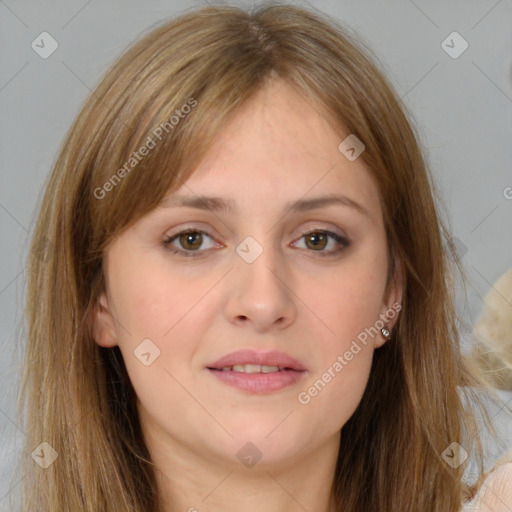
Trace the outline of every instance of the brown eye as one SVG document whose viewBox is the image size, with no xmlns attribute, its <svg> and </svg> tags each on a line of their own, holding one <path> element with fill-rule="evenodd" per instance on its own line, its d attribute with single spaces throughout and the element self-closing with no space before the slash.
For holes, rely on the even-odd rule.
<svg viewBox="0 0 512 512">
<path fill-rule="evenodd" d="M 319 232 L 315 232 L 307 235 L 305 235 L 306 244 L 310 248 L 322 250 L 327 246 L 328 236 L 324 233 Z"/>
<path fill-rule="evenodd" d="M 189 250 L 193 250 L 197 249 L 201 246 L 203 241 L 202 237 L 202 233 L 198 232 L 190 232 L 179 235 L 179 239 L 180 243 L 183 248 Z"/>
<path fill-rule="evenodd" d="M 207 252 L 206 249 L 210 249 L 214 247 L 213 238 L 208 233 L 198 230 L 188 229 L 169 237 L 163 241 L 163 245 L 173 253 L 185 256 L 202 256 Z"/>
<path fill-rule="evenodd" d="M 302 242 L 304 239 L 304 248 L 310 250 L 308 251 L 318 253 L 318 256 L 336 256 L 350 246 L 350 241 L 345 237 L 331 231 L 318 229 L 320 230 L 311 231 L 302 235 L 298 240 Z M 293 244 L 296 246 L 297 242 Z M 328 246 L 330 247 L 326 250 L 325 250 Z"/>
</svg>

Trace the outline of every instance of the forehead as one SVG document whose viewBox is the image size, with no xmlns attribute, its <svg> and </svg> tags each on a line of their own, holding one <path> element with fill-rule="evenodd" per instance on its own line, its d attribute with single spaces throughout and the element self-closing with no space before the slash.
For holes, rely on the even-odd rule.
<svg viewBox="0 0 512 512">
<path fill-rule="evenodd" d="M 227 198 L 227 207 L 236 212 L 238 203 L 257 210 L 270 203 L 290 205 L 300 199 L 304 201 L 323 195 L 341 195 L 365 209 L 371 218 L 380 216 L 379 190 L 361 157 L 351 162 L 339 151 L 338 146 L 349 134 L 331 121 L 316 104 L 282 80 L 273 80 L 257 92 L 253 97 L 240 107 L 223 127 L 206 156 L 185 183 L 172 194 L 167 195 L 162 205 L 177 204 L 171 198 L 175 194 L 192 198 L 203 195 Z"/>
</svg>

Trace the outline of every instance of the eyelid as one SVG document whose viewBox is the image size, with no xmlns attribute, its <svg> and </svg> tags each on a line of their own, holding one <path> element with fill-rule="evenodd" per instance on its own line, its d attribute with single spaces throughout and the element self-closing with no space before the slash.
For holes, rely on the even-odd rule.
<svg viewBox="0 0 512 512">
<path fill-rule="evenodd" d="M 308 235 L 315 233 L 321 233 L 334 240 L 339 246 L 338 248 L 327 251 L 322 250 L 318 251 L 304 249 L 306 252 L 318 255 L 320 257 L 332 257 L 337 256 L 343 252 L 348 249 L 352 242 L 347 236 L 340 234 L 328 229 L 320 228 L 314 228 L 314 227 L 304 232 L 292 243 L 294 244 L 301 240 Z"/>
<path fill-rule="evenodd" d="M 209 249 L 205 250 L 188 251 L 184 249 L 177 248 L 172 245 L 172 242 L 179 238 L 182 235 L 189 233 L 199 233 L 206 236 L 212 240 L 214 244 L 219 244 L 215 239 L 209 232 L 202 229 L 191 226 L 187 227 L 184 227 L 175 233 L 170 235 L 165 235 L 163 242 L 162 242 L 165 248 L 176 254 L 183 255 L 186 257 L 194 257 L 201 256 L 205 253 L 209 251 Z"/>
<path fill-rule="evenodd" d="M 193 221 L 188 224 L 182 225 L 176 228 L 168 230 L 163 236 L 164 240 L 169 240 L 178 237 L 178 236 L 189 232 L 200 233 L 208 236 L 217 242 L 217 238 L 222 238 L 222 235 L 219 235 L 217 231 L 208 224 L 200 223 L 194 223 Z"/>
</svg>

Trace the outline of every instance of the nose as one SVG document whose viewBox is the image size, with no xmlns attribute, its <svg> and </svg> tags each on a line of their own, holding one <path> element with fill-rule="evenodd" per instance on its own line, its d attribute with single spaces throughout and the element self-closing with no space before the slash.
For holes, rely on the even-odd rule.
<svg viewBox="0 0 512 512">
<path fill-rule="evenodd" d="M 225 312 L 230 322 L 241 326 L 251 324 L 255 332 L 263 332 L 277 328 L 282 329 L 293 323 L 297 314 L 296 297 L 292 289 L 293 283 L 283 257 L 271 248 L 269 244 L 260 244 L 264 249 L 255 260 L 250 263 L 237 253 L 234 254 L 235 266 L 229 277 L 228 290 L 229 297 L 226 303 Z"/>
</svg>

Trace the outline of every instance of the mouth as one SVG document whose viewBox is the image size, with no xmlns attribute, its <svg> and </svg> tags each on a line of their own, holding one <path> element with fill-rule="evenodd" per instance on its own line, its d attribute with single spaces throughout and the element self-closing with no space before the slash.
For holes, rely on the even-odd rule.
<svg viewBox="0 0 512 512">
<path fill-rule="evenodd" d="M 304 377 L 307 372 L 306 368 L 295 359 L 281 352 L 268 352 L 264 353 L 251 350 L 242 350 L 227 355 L 206 367 L 211 374 L 225 384 L 246 392 L 261 394 L 277 391 L 295 384 Z"/>
<path fill-rule="evenodd" d="M 227 366 L 220 368 L 215 368 L 213 367 L 208 369 L 216 371 L 232 371 L 242 373 L 252 374 L 263 373 L 272 373 L 286 371 L 298 371 L 293 368 L 266 365 L 252 364 L 237 364 L 239 365 Z"/>
</svg>

